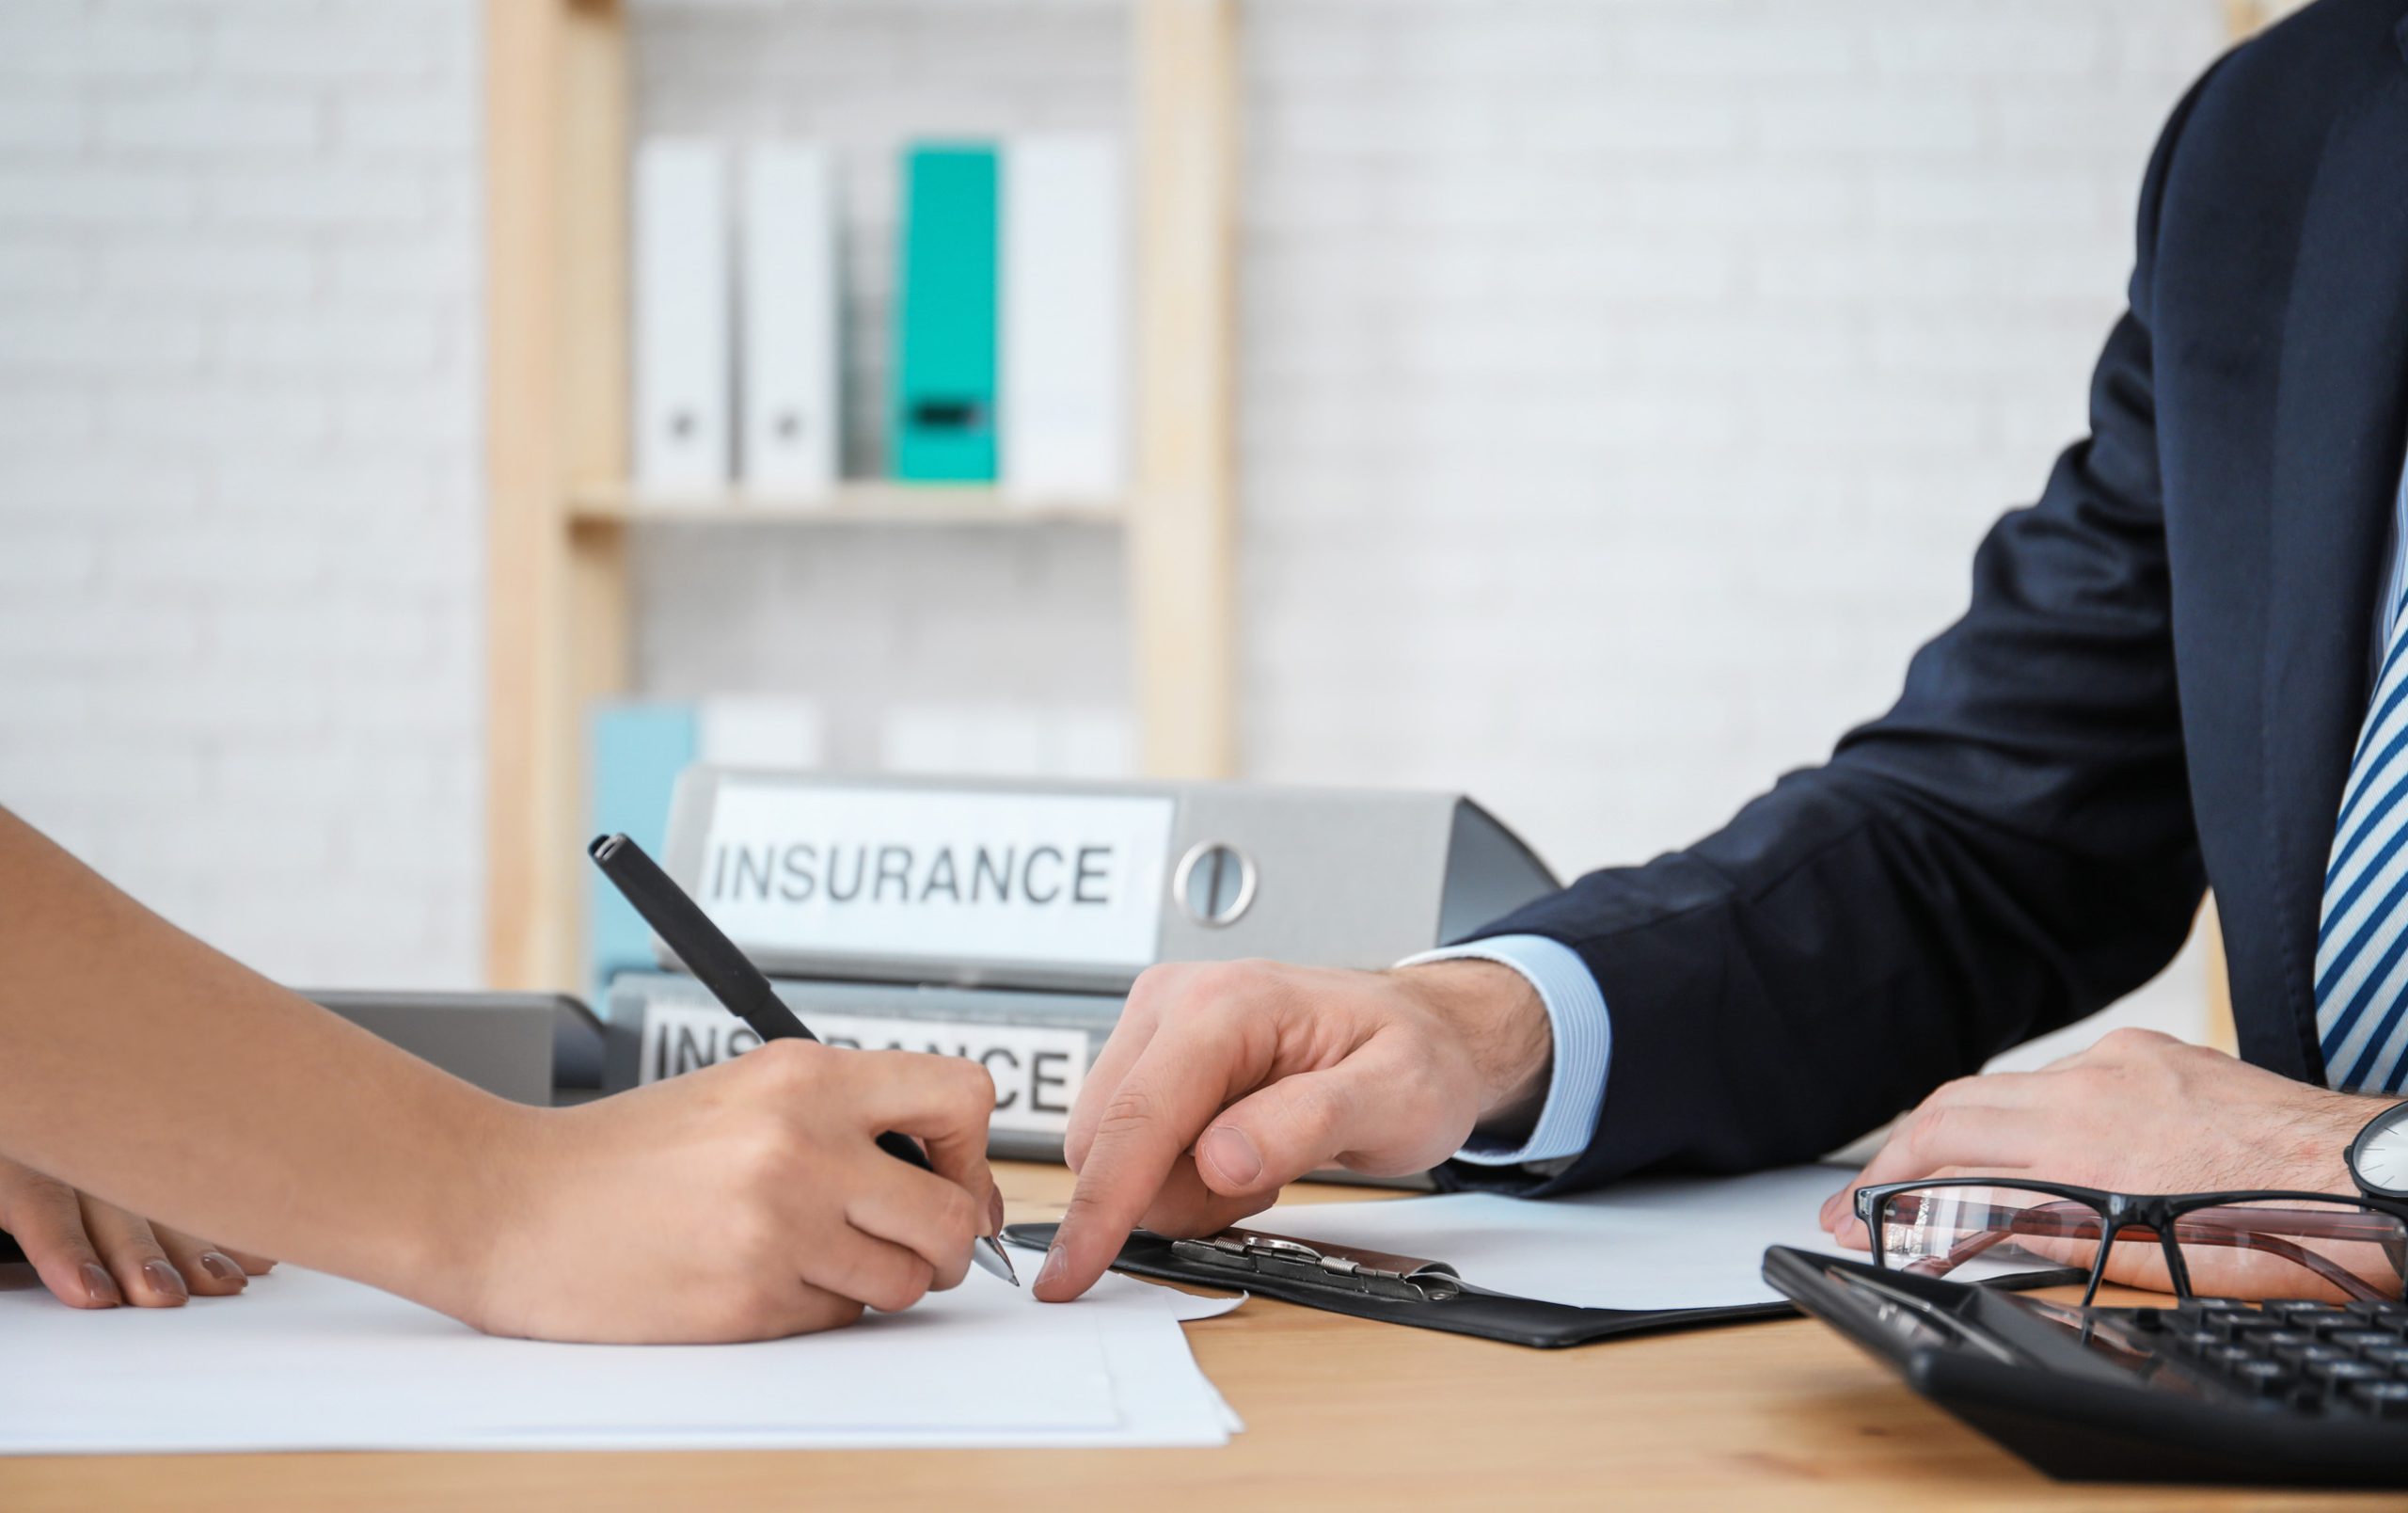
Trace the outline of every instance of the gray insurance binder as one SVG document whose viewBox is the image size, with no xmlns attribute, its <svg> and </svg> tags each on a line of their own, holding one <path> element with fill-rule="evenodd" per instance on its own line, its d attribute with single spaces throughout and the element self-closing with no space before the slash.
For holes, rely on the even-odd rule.
<svg viewBox="0 0 2408 1513">
<path fill-rule="evenodd" d="M 1122 999 L 1117 995 L 841 980 L 771 979 L 779 997 L 825 1042 L 858 1048 L 915 1050 L 960 1056 L 985 1065 L 997 1085 L 997 1106 L 990 1124 L 989 1154 L 994 1158 L 1060 1162 L 1069 1113 L 1080 1086 L 1117 1022 Z M 629 971 L 613 977 L 607 1004 L 603 1083 L 613 1092 L 718 1063 L 759 1043 L 752 1030 L 717 1002 L 696 979 L 681 973 Z M 1376 1178 L 1335 1169 L 1307 1178 L 1426 1191 L 1432 1185 L 1424 1175 Z"/>
<path fill-rule="evenodd" d="M 565 995 L 469 991 L 387 990 L 304 990 L 301 995 L 398 1046 L 484 1090 L 515 1102 L 542 1106 L 556 1102 L 562 1091 L 572 1094 L 600 1088 L 603 1075 L 603 1028 L 586 1005 Z"/>
<path fill-rule="evenodd" d="M 845 776 L 696 766 L 680 776 L 663 866 L 769 976 L 1117 994 L 1155 961 L 1267 958 L 1323 965 L 1376 968 L 1465 935 L 1559 884 L 1529 849 L 1486 811 L 1461 795 L 1201 782 L 1089 783 Z"/>
<path fill-rule="evenodd" d="M 1077 1089 L 1117 1019 L 1117 995 L 855 981 L 772 979 L 777 995 L 825 1042 L 852 1047 L 910 1049 L 961 1056 L 985 1064 L 997 1084 L 997 1108 L 990 1123 L 990 1154 L 999 1158 L 1060 1161 L 1064 1128 Z M 605 1029 L 605 1087 L 619 1091 L 717 1063 L 757 1043 L 757 1038 L 692 978 L 680 973 L 622 972 L 610 983 Z"/>
<path fill-rule="evenodd" d="M 680 775 L 662 858 L 665 868 L 772 982 L 800 1017 L 831 1043 L 941 1052 L 980 1060 L 998 1085 L 990 1147 L 996 1155 L 1059 1160 L 1069 1110 L 1136 976 L 1155 962 L 1262 957 L 1316 965 L 1377 968 L 1466 935 L 1558 884 L 1529 849 L 1484 810 L 1459 795 L 1216 783 L 1105 783 L 848 776 L 698 766 Z M 618 1089 L 706 1066 L 750 1048 L 752 1031 L 714 1003 L 656 939 L 661 972 L 620 973 L 610 988 L 608 1084 Z"/>
</svg>

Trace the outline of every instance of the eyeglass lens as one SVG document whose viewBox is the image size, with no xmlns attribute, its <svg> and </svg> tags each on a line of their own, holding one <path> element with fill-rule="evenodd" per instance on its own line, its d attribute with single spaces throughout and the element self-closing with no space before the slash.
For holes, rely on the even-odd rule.
<svg viewBox="0 0 2408 1513">
<path fill-rule="evenodd" d="M 1957 1280 L 1972 1281 L 2012 1270 L 2071 1266 L 2091 1269 L 2106 1222 L 2099 1209 L 2081 1201 L 2010 1187 L 1969 1186 L 1909 1189 L 1883 1200 L 1880 1230 L 1882 1265 L 1935 1278 L 1964 1272 Z"/>
</svg>

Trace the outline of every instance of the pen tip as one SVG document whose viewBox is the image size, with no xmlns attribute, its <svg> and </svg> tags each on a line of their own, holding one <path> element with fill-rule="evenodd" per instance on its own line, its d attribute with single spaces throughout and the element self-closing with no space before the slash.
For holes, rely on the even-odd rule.
<svg viewBox="0 0 2408 1513">
<path fill-rule="evenodd" d="M 998 1240 L 990 1236 L 980 1236 L 974 1242 L 974 1256 L 986 1270 L 1017 1287 L 1022 1285 L 1007 1252 Z"/>
</svg>

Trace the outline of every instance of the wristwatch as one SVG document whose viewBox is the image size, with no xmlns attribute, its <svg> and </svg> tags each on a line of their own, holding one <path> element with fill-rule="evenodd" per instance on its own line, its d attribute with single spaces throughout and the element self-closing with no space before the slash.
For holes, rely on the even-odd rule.
<svg viewBox="0 0 2408 1513">
<path fill-rule="evenodd" d="M 2399 1103 L 2379 1112 L 2361 1128 L 2347 1150 L 2346 1162 L 2353 1181 L 2365 1196 L 2408 1202 L 2408 1103 Z"/>
</svg>

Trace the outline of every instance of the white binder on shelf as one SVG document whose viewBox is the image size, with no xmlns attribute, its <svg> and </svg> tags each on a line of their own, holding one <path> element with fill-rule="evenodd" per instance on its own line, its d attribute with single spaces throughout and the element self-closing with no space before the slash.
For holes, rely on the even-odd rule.
<svg viewBox="0 0 2408 1513">
<path fill-rule="evenodd" d="M 750 148 L 743 165 L 741 232 L 741 472 L 748 488 L 783 495 L 822 495 L 835 485 L 840 471 L 839 287 L 833 171 L 830 154 L 817 145 L 773 141 Z"/>
<path fill-rule="evenodd" d="M 695 709 L 697 759 L 711 764 L 807 770 L 826 765 L 827 733 L 824 711 L 816 701 L 793 696 L 745 693 L 714 695 L 702 700 Z"/>
<path fill-rule="evenodd" d="M 1114 499 L 1125 486 L 1129 408 L 1129 226 L 1124 166 L 1118 146 L 1111 137 L 1086 135 L 1038 135 L 1013 138 L 1005 149 L 1001 248 L 1000 474 L 1006 497 L 1024 502 Z"/>
<path fill-rule="evenodd" d="M 705 495 L 725 488 L 731 475 L 731 277 L 726 153 L 718 143 L 694 139 L 658 138 L 641 144 L 635 161 L 633 248 L 635 474 L 640 486 L 670 495 Z"/>
</svg>

